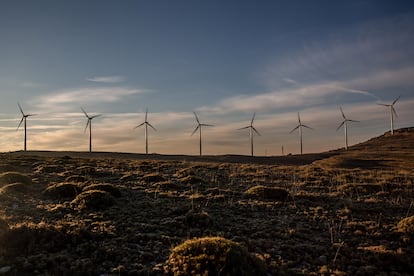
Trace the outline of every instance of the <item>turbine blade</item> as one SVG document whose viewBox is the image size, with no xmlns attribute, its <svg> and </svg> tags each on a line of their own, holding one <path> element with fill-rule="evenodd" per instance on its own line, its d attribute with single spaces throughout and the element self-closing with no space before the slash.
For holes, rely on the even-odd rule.
<svg viewBox="0 0 414 276">
<path fill-rule="evenodd" d="M 81 107 L 82 112 L 83 112 L 88 119 L 89 119 L 89 116 L 83 108 Z"/>
<path fill-rule="evenodd" d="M 261 135 L 256 128 L 252 126 L 253 131 L 258 135 L 261 136 Z"/>
<path fill-rule="evenodd" d="M 199 124 L 202 126 L 210 126 L 210 127 L 215 125 L 209 124 Z"/>
<path fill-rule="evenodd" d="M 300 127 L 302 125 L 299 125 L 297 126 L 288 133 L 291 133 L 293 132 Z"/>
<path fill-rule="evenodd" d="M 391 106 L 391 109 L 395 116 L 398 118 L 398 116 L 393 106 Z"/>
<path fill-rule="evenodd" d="M 252 125 L 254 121 L 256 114 L 256 112 L 254 112 L 252 117 L 251 124 Z"/>
<path fill-rule="evenodd" d="M 148 121 L 147 124 L 149 126 L 154 130 L 157 131 L 155 127 L 153 127 Z"/>
<path fill-rule="evenodd" d="M 87 129 L 90 124 L 91 119 L 88 118 L 88 120 L 86 126 L 84 130 L 85 133 Z"/>
<path fill-rule="evenodd" d="M 346 119 L 346 116 L 345 116 L 343 111 L 341 106 L 340 109 L 340 110 L 343 118 Z"/>
<path fill-rule="evenodd" d="M 195 134 L 200 127 L 200 125 L 198 125 L 194 130 L 191 135 L 192 136 Z"/>
<path fill-rule="evenodd" d="M 377 103 L 377 105 L 386 106 L 384 107 L 388 107 L 391 105 L 387 104 Z"/>
<path fill-rule="evenodd" d="M 101 114 L 99 114 L 89 117 L 90 119 L 94 119 L 94 118 L 102 116 Z"/>
<path fill-rule="evenodd" d="M 145 121 L 146 122 L 147 122 L 148 112 L 148 108 L 146 108 Z"/>
<path fill-rule="evenodd" d="M 248 126 L 240 128 L 237 130 L 241 130 L 250 128 L 252 126 Z"/>
<path fill-rule="evenodd" d="M 18 130 L 23 122 L 23 121 L 25 117 L 23 116 L 17 128 L 17 130 Z"/>
<path fill-rule="evenodd" d="M 200 124 L 199 118 L 198 117 L 196 113 L 197 112 L 193 112 L 195 116 L 197 123 Z"/>
<path fill-rule="evenodd" d="M 298 119 L 299 125 L 301 125 L 301 121 L 299 111 L 298 113 Z"/>
<path fill-rule="evenodd" d="M 145 123 L 146 122 L 142 123 L 134 128 L 135 129 L 140 127 L 144 125 Z"/>
<path fill-rule="evenodd" d="M 344 121 L 337 127 L 336 131 L 338 131 L 345 123 L 345 121 Z"/>
<path fill-rule="evenodd" d="M 306 125 L 301 124 L 303 125 L 301 126 L 309 129 L 313 129 L 312 130 L 314 129 Z"/>
<path fill-rule="evenodd" d="M 25 116 L 25 115 L 22 108 L 18 102 L 18 106 L 20 111 L 23 116 Z"/>
<path fill-rule="evenodd" d="M 392 104 L 393 105 L 400 99 L 401 95 L 397 97 L 398 98 L 394 100 Z"/>
<path fill-rule="evenodd" d="M 361 121 L 355 120 L 347 119 L 347 121 L 352 122 L 359 122 Z"/>
</svg>

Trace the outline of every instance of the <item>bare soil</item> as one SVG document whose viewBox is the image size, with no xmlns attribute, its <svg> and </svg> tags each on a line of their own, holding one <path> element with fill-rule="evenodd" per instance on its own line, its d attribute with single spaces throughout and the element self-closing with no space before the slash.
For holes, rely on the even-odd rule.
<svg viewBox="0 0 414 276">
<path fill-rule="evenodd" d="M 172 248 L 191 238 L 215 236 L 223 237 L 239 243 L 265 263 L 269 275 L 412 275 L 414 268 L 414 235 L 409 232 L 400 232 L 397 226 L 401 220 L 414 215 L 414 128 L 397 130 L 395 135 L 386 134 L 352 147 L 348 151 L 340 150 L 318 154 L 276 157 L 210 156 L 204 157 L 149 155 L 114 153 L 46 152 L 17 152 L 0 154 L 0 275 L 164 275 L 164 267 Z"/>
</svg>

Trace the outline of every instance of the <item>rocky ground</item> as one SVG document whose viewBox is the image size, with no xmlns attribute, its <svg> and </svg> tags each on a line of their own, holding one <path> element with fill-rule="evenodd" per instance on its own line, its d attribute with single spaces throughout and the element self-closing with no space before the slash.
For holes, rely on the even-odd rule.
<svg viewBox="0 0 414 276">
<path fill-rule="evenodd" d="M 61 153 L 3 153 L 0 160 L 0 275 L 161 275 L 168 271 L 165 267 L 172 248 L 194 237 L 219 236 L 239 243 L 264 263 L 268 275 L 410 275 L 414 270 L 413 225 L 399 222 L 414 215 L 413 131 L 398 133 L 400 143 L 394 143 L 392 148 L 379 148 L 390 136 L 384 136 L 355 147 L 347 152 L 340 151 L 296 164 L 279 162 L 255 162 L 250 157 L 239 163 L 228 160 L 185 160 L 178 158 L 128 158 L 129 156 L 109 156 Z"/>
</svg>

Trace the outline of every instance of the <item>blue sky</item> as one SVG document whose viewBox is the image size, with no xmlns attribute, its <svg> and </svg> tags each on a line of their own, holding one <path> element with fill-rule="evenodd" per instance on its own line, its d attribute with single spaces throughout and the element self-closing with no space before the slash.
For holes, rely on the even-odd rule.
<svg viewBox="0 0 414 276">
<path fill-rule="evenodd" d="M 376 103 L 389 103 L 401 95 L 395 106 L 398 116 L 395 121 L 396 128 L 413 126 L 414 110 L 414 3 L 410 1 L 244 1 L 47 1 L 0 1 L 0 151 L 13 151 L 23 149 L 23 130 L 15 131 L 21 117 L 16 102 L 21 104 L 25 112 L 38 114 L 28 119 L 28 150 L 88 150 L 88 135 L 84 131 L 86 119 L 80 109 L 81 105 L 88 113 L 103 115 L 93 121 L 93 148 L 98 151 L 145 152 L 143 129 L 133 129 L 144 120 L 145 108 L 149 109 L 148 119 L 158 130 L 150 132 L 150 152 L 198 154 L 198 138 L 190 135 L 196 126 L 193 111 L 198 112 L 201 122 L 216 125 L 203 130 L 204 154 L 249 154 L 248 131 L 236 130 L 249 124 L 253 112 L 257 113 L 254 125 L 262 135 L 255 137 L 255 154 L 280 155 L 282 145 L 287 153 L 299 153 L 298 133 L 288 134 L 297 124 L 297 111 L 301 114 L 302 122 L 315 129 L 304 131 L 304 152 L 316 152 L 339 148 L 344 144 L 343 132 L 335 130 L 341 122 L 340 105 L 348 117 L 362 122 L 350 125 L 349 136 L 350 144 L 358 143 L 389 130 L 388 110 Z"/>
</svg>

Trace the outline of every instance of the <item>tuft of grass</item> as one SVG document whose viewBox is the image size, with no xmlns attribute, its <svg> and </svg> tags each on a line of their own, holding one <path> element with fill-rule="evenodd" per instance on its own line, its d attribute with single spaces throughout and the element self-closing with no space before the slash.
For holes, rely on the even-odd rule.
<svg viewBox="0 0 414 276">
<path fill-rule="evenodd" d="M 109 207 L 115 204 L 115 200 L 113 196 L 109 193 L 105 191 L 95 190 L 89 190 L 83 192 L 76 196 L 76 197 L 71 203 L 71 205 L 75 208 L 80 210 L 89 209 L 95 210 L 100 209 L 104 209 Z"/>
<path fill-rule="evenodd" d="M 183 178 L 180 178 L 179 181 L 184 184 L 194 185 L 195 184 L 200 184 L 204 183 L 203 179 L 200 178 L 194 175 L 189 175 Z"/>
<path fill-rule="evenodd" d="M 121 197 L 121 192 L 118 188 L 111 184 L 103 183 L 99 183 L 101 184 L 92 184 L 83 188 L 83 191 L 95 190 L 104 191 L 110 193 L 112 196 L 117 197 Z"/>
<path fill-rule="evenodd" d="M 142 177 L 143 180 L 149 183 L 154 183 L 161 182 L 165 181 L 165 178 L 161 175 L 157 173 L 150 173 L 152 174 L 147 174 Z"/>
<path fill-rule="evenodd" d="M 74 183 L 68 183 L 64 182 L 66 183 L 60 183 L 49 186 L 45 191 L 46 195 L 61 199 L 70 198 L 74 198 L 79 194 L 81 189 L 80 188 L 78 184 Z"/>
<path fill-rule="evenodd" d="M 266 269 L 264 264 L 256 257 L 252 255 L 242 246 L 238 243 L 232 241 L 221 237 L 205 237 L 188 240 L 172 249 L 168 259 L 164 266 L 164 270 L 167 275 L 258 275 L 266 275 Z"/>
<path fill-rule="evenodd" d="M 186 214 L 185 219 L 186 224 L 190 226 L 191 227 L 208 227 L 212 225 L 213 224 L 213 220 L 210 215 L 206 212 L 205 211 L 197 212 L 191 210 Z"/>
<path fill-rule="evenodd" d="M 399 232 L 402 232 L 406 234 L 414 235 L 414 216 L 410 216 L 410 217 L 405 218 L 398 222 L 400 223 L 397 224 L 397 228 Z"/>
<path fill-rule="evenodd" d="M 16 172 L 7 172 L 0 174 L 0 185 L 5 185 L 9 184 L 20 183 L 28 185 L 32 184 L 32 179 L 29 177 L 23 174 Z"/>
<path fill-rule="evenodd" d="M 27 191 L 27 185 L 26 185 L 22 183 L 12 183 L 14 184 L 9 184 L 5 185 L 1 188 L 0 189 L 0 194 L 9 193 L 23 193 Z"/>
<path fill-rule="evenodd" d="M 284 201 L 288 199 L 289 193 L 288 191 L 282 188 L 274 187 L 269 187 L 261 185 L 257 185 L 250 188 L 246 191 L 245 190 L 245 195 L 250 198 L 261 199 L 273 200 Z"/>
</svg>

